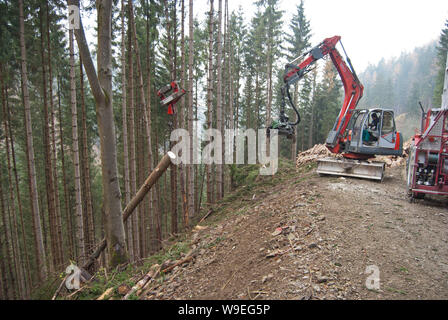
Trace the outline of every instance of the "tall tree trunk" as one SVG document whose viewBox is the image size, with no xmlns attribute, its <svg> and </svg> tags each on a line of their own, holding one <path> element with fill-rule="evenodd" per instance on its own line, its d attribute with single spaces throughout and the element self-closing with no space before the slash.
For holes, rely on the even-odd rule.
<svg viewBox="0 0 448 320">
<path fill-rule="evenodd" d="M 9 190 L 10 219 L 11 223 L 11 236 L 13 243 L 13 248 L 15 252 L 14 257 L 16 272 L 18 278 L 20 291 L 22 300 L 28 295 L 28 290 L 25 281 L 26 272 L 25 271 L 25 267 L 22 261 L 23 255 L 20 248 L 19 241 L 19 236 L 15 201 L 14 186 L 11 171 L 10 142 L 9 138 L 8 119 L 7 113 L 5 87 L 3 77 L 3 69 L 0 62 L 0 86 L 2 98 L 2 109 L 5 140 L 7 163 L 8 180 Z"/>
<path fill-rule="evenodd" d="M 60 83 L 60 79 L 57 80 L 58 98 L 58 114 L 59 126 L 60 144 L 61 162 L 63 179 L 64 201 L 64 206 L 66 226 L 67 242 L 68 252 L 68 256 L 71 260 L 75 258 L 75 253 L 73 234 L 74 236 L 73 228 L 71 211 L 70 196 L 68 191 L 67 180 L 66 168 L 65 163 L 65 157 L 63 132 L 62 117 L 61 100 Z"/>
<path fill-rule="evenodd" d="M 151 64 L 153 53 L 151 49 L 151 45 L 153 41 L 150 34 L 151 21 L 148 0 L 146 0 L 146 48 L 147 53 L 146 57 L 147 71 L 146 69 L 147 79 L 147 102 L 148 118 L 151 123 L 152 128 L 151 112 L 152 86 L 151 76 L 152 64 Z M 157 191 L 160 187 L 160 183 L 156 183 L 155 187 L 150 192 L 150 204 L 149 225 L 148 229 L 149 233 L 147 239 L 147 249 L 150 254 L 153 240 L 153 235 L 155 232 L 155 221 L 161 221 L 161 212 L 159 206 L 157 195 Z M 150 146 L 148 161 L 152 158 L 153 166 L 148 162 L 148 171 L 151 171 L 158 163 L 158 157 L 157 155 L 158 149 L 156 140 L 155 146 Z M 162 232 L 159 228 L 156 233 L 160 233 L 159 238 L 163 238 Z M 155 135 L 157 140 L 157 130 L 155 130 Z"/>
<path fill-rule="evenodd" d="M 47 34 L 47 52 L 49 84 L 49 96 L 50 118 L 50 129 L 51 143 L 50 147 L 52 152 L 51 155 L 51 160 L 53 173 L 54 189 L 55 212 L 56 246 L 56 260 L 59 267 L 63 266 L 64 260 L 63 240 L 62 223 L 61 210 L 59 198 L 58 182 L 57 161 L 55 118 L 55 115 L 53 99 L 53 79 L 52 64 L 51 62 L 52 56 L 50 32 L 50 28 L 51 22 L 50 17 L 49 0 L 46 0 L 46 14 L 47 26 L 46 30 Z"/>
<path fill-rule="evenodd" d="M 50 122 L 48 109 L 47 88 L 46 63 L 44 51 L 43 12 L 42 5 L 39 10 L 40 32 L 40 49 L 41 57 L 43 93 L 42 92 L 43 100 L 43 111 L 44 119 L 43 123 L 44 129 L 44 135 L 43 139 L 44 145 L 45 167 L 46 194 L 48 213 L 51 250 L 52 264 L 54 269 L 57 269 L 58 263 L 57 255 L 58 255 L 57 245 L 56 222 L 56 206 L 54 192 L 54 184 L 53 177 L 54 179 L 51 151 L 50 133 L 49 124 Z"/>
<path fill-rule="evenodd" d="M 144 175 L 145 167 L 143 156 L 145 152 L 145 147 L 143 142 L 144 138 L 143 128 L 142 124 L 142 120 L 139 116 L 136 123 L 136 149 L 140 151 L 137 154 L 136 164 L 137 172 L 137 186 L 139 186 L 143 183 L 144 179 Z M 138 259 L 142 258 L 144 255 L 143 239 L 144 235 L 143 230 L 144 223 L 145 203 L 146 197 L 139 205 L 136 210 L 135 215 L 138 215 L 138 227 L 137 231 L 139 235 L 138 237 L 139 241 L 138 244 L 139 250 L 139 254 Z M 141 104 L 137 104 L 136 109 L 136 114 L 142 114 Z"/>
<path fill-rule="evenodd" d="M 5 263 L 5 261 L 7 261 L 6 255 L 4 252 L 4 243 L 2 239 L 2 235 L 0 235 L 0 270 L 1 274 L 0 279 L 0 294 L 1 300 L 6 300 L 11 297 L 9 292 L 10 288 L 8 285 L 7 276 L 7 267 Z"/>
<path fill-rule="evenodd" d="M 25 230 L 24 228 L 23 211 L 19 187 L 16 165 L 14 145 L 12 130 L 10 124 L 10 112 L 7 100 L 7 89 L 4 82 L 2 65 L 0 63 L 0 75 L 2 95 L 2 105 L 6 145 L 7 149 L 8 179 L 10 190 L 10 199 L 14 217 L 15 215 L 15 199 L 17 199 L 21 229 L 21 235 L 24 263 L 22 263 L 23 271 L 23 278 L 25 280 L 25 298 L 28 298 L 30 294 L 32 282 L 31 277 L 31 270 L 29 260 Z M 14 183 L 13 183 L 11 171 L 11 159 L 12 157 L 14 176 Z M 14 185 L 15 183 L 17 198 L 14 194 Z M 10 148 L 11 146 L 11 154 L 10 152 Z"/>
<path fill-rule="evenodd" d="M 31 203 L 31 211 L 33 219 L 34 239 L 36 254 L 36 265 L 39 275 L 39 280 L 43 281 L 47 278 L 46 255 L 43 243 L 41 221 L 39 208 L 37 187 L 35 165 L 33 141 L 30 104 L 28 86 L 27 63 L 25 41 L 25 31 L 23 7 L 23 0 L 19 0 L 20 39 L 21 55 L 21 77 L 23 97 L 26 138 L 26 150 L 29 188 Z"/>
<path fill-rule="evenodd" d="M 132 35 L 134 47 L 134 51 L 136 56 L 138 77 L 139 82 L 140 102 L 141 108 L 143 112 L 143 119 L 145 131 L 148 154 L 149 174 L 151 173 L 152 169 L 152 153 L 151 130 L 150 105 L 150 103 L 146 104 L 145 94 L 144 90 L 143 73 L 142 69 L 139 49 L 137 36 L 136 27 L 134 19 L 134 15 L 132 1 L 129 2 L 130 12 L 130 16 L 132 31 Z M 149 207 L 152 212 L 152 200 L 151 202 L 152 195 L 152 191 L 149 195 Z M 141 221 L 141 224 L 144 225 L 144 221 Z M 143 242 L 143 245 L 146 246 Z"/>
<path fill-rule="evenodd" d="M 177 194 L 177 166 L 171 166 L 170 169 L 171 205 L 171 233 L 177 233 L 178 226 L 177 223 L 178 217 Z M 176 54 L 173 49 L 173 43 L 171 31 L 172 23 L 169 12 L 169 6 L 167 0 L 164 0 L 165 11 L 165 15 L 167 23 L 166 26 L 167 34 L 168 56 L 170 76 L 170 81 L 174 81 L 176 76 L 174 57 Z M 177 129 L 177 113 L 174 107 L 174 113 L 171 121 L 170 130 L 174 130 Z M 170 140 L 170 150 L 174 145 Z M 187 174 L 187 181 L 188 179 L 188 172 Z"/>
<path fill-rule="evenodd" d="M 84 201 L 86 209 L 85 212 L 86 216 L 84 220 L 88 237 L 86 242 L 86 254 L 89 255 L 94 251 L 95 247 L 95 227 L 93 209 L 93 203 L 92 199 L 90 171 L 89 158 L 89 153 L 87 131 L 87 113 L 85 100 L 84 87 L 84 78 L 82 58 L 80 58 L 80 86 L 81 108 L 82 132 L 82 144 L 83 148 L 82 157 L 82 166 L 81 168 L 83 172 L 85 190 L 82 194 L 84 197 L 85 201 Z"/>
<path fill-rule="evenodd" d="M 195 191 L 195 173 L 194 175 L 195 168 L 193 162 L 194 157 L 193 152 L 195 152 L 194 147 L 193 109 L 193 44 L 194 39 L 193 30 L 194 23 L 193 16 L 193 0 L 189 0 L 189 65 L 189 71 L 188 94 L 188 131 L 190 135 L 190 163 L 188 167 L 188 173 L 189 177 L 188 184 L 188 207 L 189 221 L 195 216 L 195 199 L 194 195 Z"/>
<path fill-rule="evenodd" d="M 182 163 L 178 165 L 179 169 L 179 176 L 181 192 L 182 201 L 183 217 L 183 224 L 184 228 L 188 227 L 189 223 L 188 204 L 186 185 L 186 173 L 185 171 L 186 165 Z M 182 88 L 185 88 L 186 82 L 186 71 L 185 38 L 185 1 L 181 0 L 181 64 L 181 76 L 180 74 Z M 179 110 L 179 128 L 185 128 L 185 118 L 184 111 L 186 108 L 186 101 L 184 97 L 181 100 L 181 107 Z"/>
<path fill-rule="evenodd" d="M 291 144 L 291 160 L 295 162 L 297 154 L 297 149 L 299 134 L 299 129 L 296 125 L 296 136 L 293 140 Z M 294 87 L 294 103 L 297 108 L 298 108 L 298 103 L 297 105 L 298 99 L 298 86 L 297 83 Z M 297 115 L 294 111 L 294 124 L 297 120 Z"/>
<path fill-rule="evenodd" d="M 121 195 L 118 174 L 115 127 L 113 111 L 112 78 L 112 58 L 111 45 L 112 27 L 111 23 L 112 17 L 112 0 L 96 0 L 98 16 L 98 37 L 97 64 L 98 76 L 93 64 L 85 36 L 81 21 L 79 21 L 79 28 L 75 29 L 75 33 L 79 49 L 89 81 L 93 96 L 95 98 L 101 150 L 102 175 L 103 193 L 103 202 L 106 221 L 106 236 L 109 255 L 109 267 L 114 268 L 118 265 L 128 261 L 125 239 L 124 226 L 122 216 Z M 70 5 L 76 3 L 79 9 L 79 0 L 67 0 Z"/>
<path fill-rule="evenodd" d="M 128 65 L 129 71 L 128 75 L 129 99 L 129 133 L 130 169 L 130 184 L 131 198 L 136 194 L 136 167 L 135 138 L 135 112 L 134 79 L 134 62 L 132 52 L 132 30 L 131 21 L 129 17 L 128 24 Z M 138 246 L 139 240 L 139 234 L 137 233 L 138 227 L 138 216 L 134 214 L 131 218 L 132 232 L 132 249 L 131 253 L 132 261 L 135 261 L 139 255 L 139 250 Z"/>
<path fill-rule="evenodd" d="M 125 7 L 124 0 L 121 0 L 121 77 L 122 99 L 122 119 L 123 141 L 123 151 L 124 175 L 125 204 L 129 203 L 131 199 L 130 179 L 129 162 L 128 137 L 127 121 L 127 93 L 126 70 L 125 26 Z M 127 233 L 127 246 L 130 256 L 131 261 L 135 260 L 134 259 L 133 252 L 133 244 L 132 219 L 126 222 L 125 225 Z"/>
<path fill-rule="evenodd" d="M 2 214 L 3 230 L 2 235 L 5 239 L 4 243 L 5 249 L 5 261 L 7 261 L 6 266 L 8 270 L 9 279 L 11 284 L 10 288 L 10 299 L 18 299 L 19 297 L 17 277 L 17 273 L 15 269 L 14 262 L 14 255 L 13 250 L 14 250 L 12 242 L 13 240 L 11 236 L 9 219 L 8 215 L 8 211 L 5 205 L 2 185 L 0 182 L 0 209 Z M 1 173 L 1 166 L 0 171 Z"/>
<path fill-rule="evenodd" d="M 217 129 L 223 134 L 222 130 L 223 126 L 223 117 L 222 94 L 222 0 L 218 0 L 218 29 L 217 48 L 218 52 L 217 61 L 217 109 Z M 223 197 L 223 164 L 216 164 L 216 182 L 217 194 L 216 199 L 219 200 Z"/>
<path fill-rule="evenodd" d="M 80 171 L 79 154 L 78 129 L 76 92 L 75 75 L 75 63 L 74 54 L 73 35 L 73 31 L 69 29 L 69 39 L 70 61 L 70 88 L 71 104 L 72 126 L 72 147 L 74 171 L 75 193 L 75 204 L 76 236 L 76 240 L 78 263 L 82 264 L 86 258 L 85 245 L 85 234 L 83 216 L 83 211 L 81 183 Z"/>
<path fill-rule="evenodd" d="M 315 103 L 315 98 L 317 87 L 316 80 L 317 82 L 317 71 L 318 70 L 314 69 L 312 75 L 312 89 L 310 105 L 310 118 L 309 139 L 308 143 L 310 149 L 314 144 L 314 139 L 313 141 L 314 135 L 314 125 L 315 109 L 314 111 Z"/>
<path fill-rule="evenodd" d="M 214 1 L 210 0 L 209 23 L 209 32 L 208 65 L 207 91 L 207 128 L 210 129 L 212 128 L 213 113 L 213 51 L 213 21 L 214 9 L 213 7 Z M 214 194 L 213 175 L 212 171 L 213 167 L 212 164 L 208 164 L 206 169 L 207 173 L 207 200 L 208 204 L 213 204 Z"/>
</svg>

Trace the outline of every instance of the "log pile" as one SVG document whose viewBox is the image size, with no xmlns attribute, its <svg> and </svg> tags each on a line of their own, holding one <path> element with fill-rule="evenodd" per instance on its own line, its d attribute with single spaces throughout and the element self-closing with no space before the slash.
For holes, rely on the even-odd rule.
<svg viewBox="0 0 448 320">
<path fill-rule="evenodd" d="M 310 163 L 315 162 L 319 159 L 329 157 L 343 157 L 340 154 L 336 155 L 332 153 L 328 150 L 324 144 L 316 144 L 311 148 L 300 153 L 298 155 L 296 159 L 296 169 L 304 165 Z M 391 156 L 376 156 L 375 161 L 381 161 L 385 163 L 387 167 L 393 167 L 402 166 L 406 164 L 406 160 L 408 156 L 410 147 L 412 143 L 412 139 L 410 139 L 403 144 L 403 157 Z"/>
<path fill-rule="evenodd" d="M 318 158 L 319 159 L 327 157 L 339 157 L 339 155 L 332 154 L 327 148 L 324 144 L 316 144 L 311 148 L 300 153 L 298 155 L 296 159 L 296 168 L 297 168 L 305 164 L 316 162 Z"/>
<path fill-rule="evenodd" d="M 403 143 L 403 157 L 391 156 L 378 156 L 374 159 L 380 161 L 385 162 L 386 166 L 392 168 L 392 167 L 405 166 L 406 164 L 407 159 L 412 142 L 412 138 Z"/>
</svg>

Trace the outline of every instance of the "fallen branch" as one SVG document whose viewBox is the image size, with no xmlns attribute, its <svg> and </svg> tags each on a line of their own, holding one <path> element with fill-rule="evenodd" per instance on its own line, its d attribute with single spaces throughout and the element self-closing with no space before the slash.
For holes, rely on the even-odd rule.
<svg viewBox="0 0 448 320">
<path fill-rule="evenodd" d="M 128 293 L 124 296 L 122 300 L 128 300 L 131 295 L 137 291 L 141 289 L 145 286 L 148 281 L 149 281 L 158 273 L 153 270 L 155 269 L 151 269 L 148 273 L 145 274 L 143 278 L 134 285 Z"/>
<path fill-rule="evenodd" d="M 271 258 L 275 257 L 280 256 L 291 251 L 292 249 L 291 247 L 290 249 L 282 251 L 278 250 L 278 249 L 273 251 L 273 252 L 268 253 L 266 256 L 266 258 Z"/>
<path fill-rule="evenodd" d="M 174 264 L 162 270 L 163 273 L 165 273 L 169 272 L 176 267 L 183 264 L 188 262 L 192 260 L 193 258 L 193 256 L 189 256 L 181 260 Z"/>
<path fill-rule="evenodd" d="M 140 296 L 142 292 L 146 292 L 150 289 L 147 289 L 149 285 L 152 281 L 153 280 L 158 276 L 161 270 L 162 266 L 161 264 L 151 279 L 148 280 L 145 285 L 141 288 L 140 292 L 137 293 L 138 296 Z"/>
<path fill-rule="evenodd" d="M 57 289 L 53 296 L 51 300 L 55 300 L 59 294 L 63 287 L 68 276 L 69 275 L 66 275 Z"/>
<path fill-rule="evenodd" d="M 96 299 L 97 300 L 105 300 L 105 299 L 110 297 L 112 294 L 114 290 L 114 288 L 110 288 L 106 290 L 101 296 Z"/>
<path fill-rule="evenodd" d="M 225 289 L 225 288 L 230 282 L 233 278 L 237 271 L 236 269 L 232 274 L 228 281 L 222 286 L 221 291 Z"/>
<path fill-rule="evenodd" d="M 210 209 L 208 212 L 198 223 L 199 224 L 205 220 L 206 218 L 214 212 L 213 209 Z"/>
</svg>

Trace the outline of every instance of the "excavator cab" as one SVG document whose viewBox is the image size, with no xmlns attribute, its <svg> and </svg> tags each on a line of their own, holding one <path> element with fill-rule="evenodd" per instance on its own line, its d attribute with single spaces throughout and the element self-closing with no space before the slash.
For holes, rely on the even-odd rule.
<svg viewBox="0 0 448 320">
<path fill-rule="evenodd" d="M 347 128 L 347 137 L 345 149 L 345 153 L 361 154 L 373 157 L 376 155 L 389 155 L 402 156 L 402 138 L 401 133 L 397 132 L 395 123 L 393 110 L 387 109 L 359 109 L 354 111 Z"/>
</svg>

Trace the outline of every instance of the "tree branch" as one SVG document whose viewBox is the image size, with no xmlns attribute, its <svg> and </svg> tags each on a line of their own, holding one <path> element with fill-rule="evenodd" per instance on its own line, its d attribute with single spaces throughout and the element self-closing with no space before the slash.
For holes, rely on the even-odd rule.
<svg viewBox="0 0 448 320">
<path fill-rule="evenodd" d="M 81 16 L 79 16 L 79 28 L 75 28 L 74 32 L 78 47 L 80 56 L 83 61 L 84 68 L 86 72 L 90 85 L 93 94 L 96 102 L 99 103 L 105 99 L 105 95 L 101 87 L 90 53 L 82 23 Z M 80 11 L 79 0 L 67 0 L 67 4 L 77 6 Z"/>
</svg>

